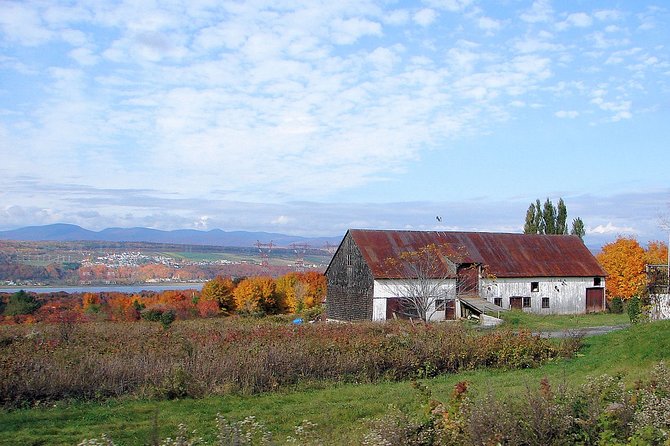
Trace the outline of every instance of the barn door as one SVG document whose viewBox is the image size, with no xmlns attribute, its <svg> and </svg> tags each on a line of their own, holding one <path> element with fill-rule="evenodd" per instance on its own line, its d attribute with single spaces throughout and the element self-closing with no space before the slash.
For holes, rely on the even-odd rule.
<svg viewBox="0 0 670 446">
<path fill-rule="evenodd" d="M 586 288 L 586 313 L 594 312 L 598 312 L 603 311 L 604 299 L 604 288 Z"/>
<path fill-rule="evenodd" d="M 520 296 L 511 296 L 510 299 L 510 308 L 513 309 L 517 309 L 521 310 L 523 306 L 523 298 Z"/>
<path fill-rule="evenodd" d="M 448 320 L 452 320 L 456 319 L 456 308 L 455 306 L 456 302 L 454 299 L 450 299 L 445 302 L 445 319 Z"/>
<path fill-rule="evenodd" d="M 386 319 L 389 320 L 402 317 L 401 304 L 400 299 L 396 298 L 388 298 L 386 301 Z"/>
</svg>

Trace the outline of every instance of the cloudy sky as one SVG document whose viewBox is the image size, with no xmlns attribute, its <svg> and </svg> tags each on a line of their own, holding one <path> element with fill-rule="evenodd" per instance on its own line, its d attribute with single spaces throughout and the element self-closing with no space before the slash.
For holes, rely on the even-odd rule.
<svg viewBox="0 0 670 446">
<path fill-rule="evenodd" d="M 0 2 L 0 229 L 64 222 L 96 230 L 111 226 L 272 231 L 298 235 L 341 235 L 348 227 L 508 231 L 521 232 L 526 209 L 535 198 L 565 199 L 571 219 L 580 215 L 587 225 L 587 244 L 606 242 L 620 234 L 636 236 L 639 240 L 668 239 L 658 220 L 670 214 L 670 7 L 665 1 L 431 0 L 418 1 L 314 0 L 301 1 L 139 0 L 4 1 Z"/>
</svg>

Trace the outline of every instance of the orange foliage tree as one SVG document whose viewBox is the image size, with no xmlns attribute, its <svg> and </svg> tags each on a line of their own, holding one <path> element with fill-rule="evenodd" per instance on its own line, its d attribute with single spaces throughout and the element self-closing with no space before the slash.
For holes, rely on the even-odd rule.
<svg viewBox="0 0 670 446">
<path fill-rule="evenodd" d="M 652 265 L 667 264 L 668 258 L 668 246 L 665 242 L 659 241 L 650 241 L 647 246 L 647 249 L 644 256 L 645 264 Z"/>
<path fill-rule="evenodd" d="M 285 302 L 281 302 L 281 296 L 277 296 L 275 281 L 270 277 L 250 277 L 242 280 L 235 289 L 234 293 L 235 303 L 238 311 L 249 312 L 249 313 L 262 312 L 269 314 L 281 312 L 286 307 Z"/>
<path fill-rule="evenodd" d="M 307 286 L 306 293 L 304 297 L 304 303 L 306 308 L 310 308 L 322 304 L 325 298 L 327 286 L 326 278 L 323 274 L 313 271 L 309 271 L 309 272 L 298 274 L 299 280 Z"/>
<path fill-rule="evenodd" d="M 625 237 L 619 236 L 616 241 L 605 245 L 597 256 L 598 260 L 608 274 L 606 285 L 607 293 L 610 298 L 619 297 L 623 299 L 628 299 L 640 293 L 645 285 L 646 281 L 645 266 L 645 251 L 634 238 Z"/>
</svg>

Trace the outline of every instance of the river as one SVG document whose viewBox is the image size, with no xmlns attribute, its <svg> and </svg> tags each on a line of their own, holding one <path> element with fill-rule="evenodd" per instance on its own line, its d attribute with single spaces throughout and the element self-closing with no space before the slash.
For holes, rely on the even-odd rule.
<svg viewBox="0 0 670 446">
<path fill-rule="evenodd" d="M 65 292 L 70 294 L 92 292 L 90 293 L 105 292 L 118 292 L 134 294 L 144 291 L 155 291 L 157 292 L 171 290 L 187 290 L 192 289 L 201 290 L 205 283 L 164 283 L 162 284 L 146 284 L 124 285 L 108 285 L 86 286 L 40 286 L 10 287 L 0 287 L 0 292 L 10 293 L 14 293 L 21 290 L 28 292 L 42 293 Z"/>
</svg>

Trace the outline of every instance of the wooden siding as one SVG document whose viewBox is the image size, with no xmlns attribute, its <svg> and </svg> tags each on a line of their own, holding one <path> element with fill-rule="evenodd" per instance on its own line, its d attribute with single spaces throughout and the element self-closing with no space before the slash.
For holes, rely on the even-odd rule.
<svg viewBox="0 0 670 446">
<path fill-rule="evenodd" d="M 327 282 L 326 315 L 328 319 L 345 321 L 364 320 L 371 320 L 373 316 L 373 279 L 371 271 L 350 235 L 347 235 L 341 243 L 326 272 Z"/>
</svg>

